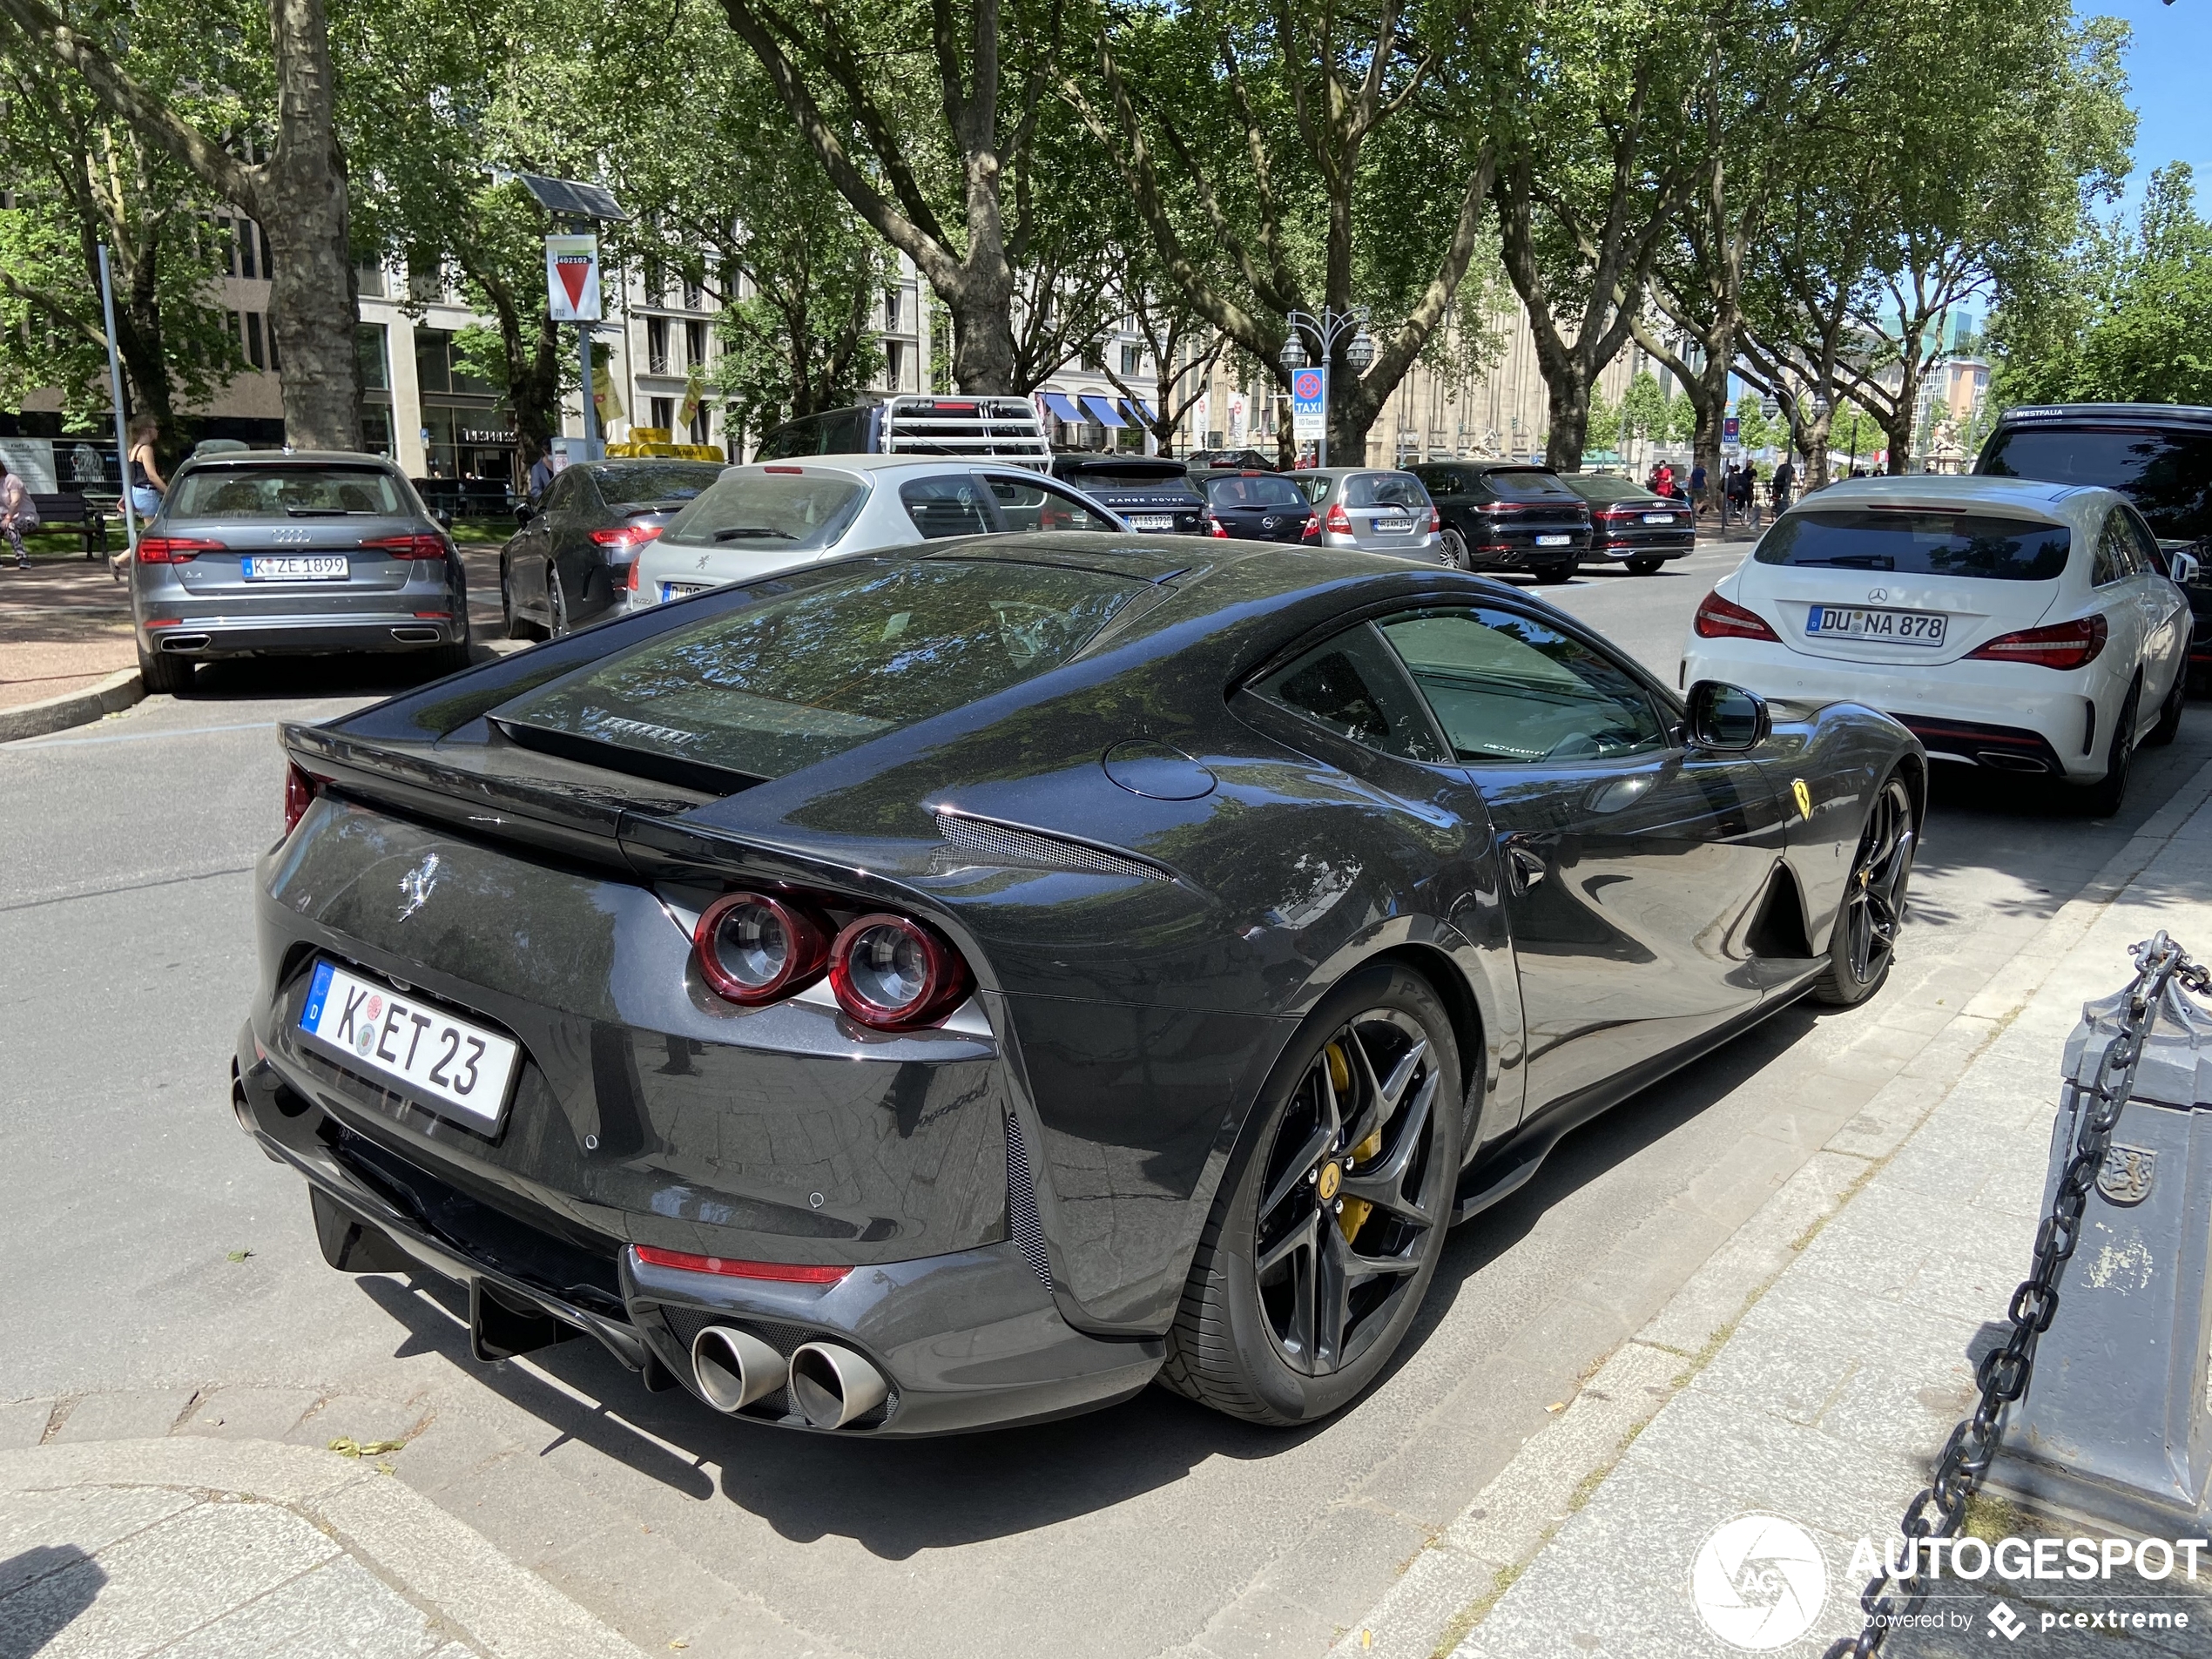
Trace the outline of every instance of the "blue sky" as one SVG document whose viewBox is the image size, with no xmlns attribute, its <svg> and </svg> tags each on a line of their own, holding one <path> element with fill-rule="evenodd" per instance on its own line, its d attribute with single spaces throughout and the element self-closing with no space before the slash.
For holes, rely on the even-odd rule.
<svg viewBox="0 0 2212 1659">
<path fill-rule="evenodd" d="M 2139 115 L 2134 168 L 2130 179 L 2126 206 L 2131 216 L 2150 172 L 2168 161 L 2186 160 L 2195 168 L 2200 192 L 2212 188 L 2212 124 L 2208 123 L 2205 66 L 2212 56 L 2212 0 L 2179 0 L 2170 6 L 2149 0 L 2076 0 L 2076 15 L 2115 15 L 2132 25 L 2134 36 L 2127 57 L 2131 101 Z"/>
</svg>

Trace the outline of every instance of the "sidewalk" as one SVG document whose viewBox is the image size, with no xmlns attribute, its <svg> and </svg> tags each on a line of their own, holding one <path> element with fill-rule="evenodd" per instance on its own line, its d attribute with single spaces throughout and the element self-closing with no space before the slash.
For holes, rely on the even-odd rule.
<svg viewBox="0 0 2212 1659">
<path fill-rule="evenodd" d="M 42 1445 L 0 1453 L 0 1659 L 642 1659 L 637 1649 L 367 1457 L 266 1441 L 168 1438 Z"/>
<path fill-rule="evenodd" d="M 2117 990 L 2133 972 L 2127 948 L 2163 926 L 2192 954 L 2212 957 L 2212 765 L 2183 789 L 1952 1023 L 1977 1054 L 1950 1085 L 1905 1074 L 1884 1088 L 1642 1331 L 1599 1366 L 1574 1397 L 1335 1649 L 1364 1659 L 1453 1653 L 1456 1659 L 1702 1659 L 1734 1651 L 1704 1624 L 1690 1602 L 1691 1566 L 1715 1527 L 1751 1512 L 1783 1516 L 1809 1530 L 1825 1560 L 1825 1601 L 1811 1629 L 1777 1651 L 1808 1656 L 1860 1627 L 1856 1541 L 1890 1540 L 1952 1426 L 1972 1403 L 1974 1359 L 2001 1333 L 2008 1297 L 2030 1267 L 2063 1044 L 2086 1000 Z M 2087 1603 L 2099 1586 L 1998 1584 L 1976 1593 L 1950 1582 L 1942 1606 L 1963 1629 L 1892 1634 L 1885 1652 L 1913 1656 L 1993 1652 L 1987 1615 L 2002 1591 L 2035 1629 L 2043 1612 Z M 2212 1575 L 2200 1575 L 2189 1608 L 2188 1633 L 2041 1633 L 2027 1650 L 2072 1652 L 2212 1652 Z M 1985 1502 L 1970 1525 L 1990 1537 L 2037 1530 L 2033 1520 Z M 2113 1589 L 2175 1595 L 2177 1584 L 2114 1586 Z"/>
</svg>

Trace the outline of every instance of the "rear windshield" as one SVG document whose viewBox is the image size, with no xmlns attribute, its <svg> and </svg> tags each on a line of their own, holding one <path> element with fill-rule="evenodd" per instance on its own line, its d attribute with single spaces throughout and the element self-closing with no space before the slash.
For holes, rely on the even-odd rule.
<svg viewBox="0 0 2212 1659">
<path fill-rule="evenodd" d="M 1420 481 L 1405 473 L 1359 474 L 1346 481 L 1344 500 L 1347 507 L 1394 506 L 1414 509 L 1427 509 L 1432 503 Z"/>
<path fill-rule="evenodd" d="M 1656 501 L 1659 499 L 1651 492 L 1625 478 L 1603 475 L 1585 474 L 1575 475 L 1568 482 L 1571 489 L 1587 501 L 1600 502 L 1631 501 Z"/>
<path fill-rule="evenodd" d="M 2126 496 L 2141 511 L 2157 537 L 2190 541 L 2212 534 L 2212 432 L 2074 427 L 2038 423 L 2004 429 L 1993 438 L 1976 469 L 1983 474 L 2060 483 L 2110 488 Z"/>
<path fill-rule="evenodd" d="M 336 516 L 349 515 L 411 516 L 415 509 L 391 474 L 374 468 L 294 466 L 227 466 L 185 472 L 178 481 L 166 504 L 169 518 L 272 518 Z"/>
<path fill-rule="evenodd" d="M 690 499 L 714 485 L 725 469 L 712 464 L 688 463 L 685 464 L 637 464 L 597 469 L 594 479 L 604 502 L 610 507 Z"/>
<path fill-rule="evenodd" d="M 801 474 L 741 471 L 725 473 L 671 518 L 662 539 L 667 544 L 772 548 L 794 551 L 817 550 L 833 544 L 851 522 L 867 494 L 867 487 L 848 475 L 826 472 Z"/>
<path fill-rule="evenodd" d="M 1838 568 L 1903 574 L 2018 581 L 2048 581 L 2063 573 L 2070 550 L 2070 531 L 2061 525 L 1989 513 L 1943 510 L 1836 508 L 1790 513 L 1777 522 L 1756 548 L 1754 558 L 1763 564 Z"/>
<path fill-rule="evenodd" d="M 1147 583 L 1108 573 L 1013 563 L 915 560 L 858 570 L 793 596 L 722 613 L 696 626 L 653 639 L 510 703 L 496 713 L 527 739 L 534 732 L 630 752 L 640 774 L 713 784 L 719 773 L 777 778 L 886 734 L 988 697 L 1067 662 Z"/>
<path fill-rule="evenodd" d="M 1186 464 L 1178 461 L 1132 460 L 1081 462 L 1061 469 L 1061 475 L 1082 488 L 1146 488 L 1183 480 L 1188 475 Z"/>
<path fill-rule="evenodd" d="M 1217 477 L 1208 482 L 1206 488 L 1211 504 L 1222 508 L 1265 508 L 1289 507 L 1302 510 L 1309 505 L 1304 495 L 1291 481 L 1277 475 L 1269 474 L 1254 476 Z"/>
<path fill-rule="evenodd" d="M 1494 494 L 1505 500 L 1575 502 L 1581 499 L 1553 473 L 1532 469 L 1497 469 L 1486 474 L 1484 482 Z"/>
</svg>

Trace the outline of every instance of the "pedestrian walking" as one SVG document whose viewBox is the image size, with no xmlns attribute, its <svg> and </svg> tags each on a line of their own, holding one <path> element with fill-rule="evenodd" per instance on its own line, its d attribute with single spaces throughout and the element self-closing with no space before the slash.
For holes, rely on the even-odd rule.
<svg viewBox="0 0 2212 1659">
<path fill-rule="evenodd" d="M 1755 464 L 1747 461 L 1736 476 L 1735 489 L 1739 516 L 1747 528 L 1757 527 L 1757 478 Z"/>
<path fill-rule="evenodd" d="M 1796 482 L 1796 469 L 1786 453 L 1775 469 L 1770 481 L 1773 512 L 1777 517 L 1789 508 Z"/>
<path fill-rule="evenodd" d="M 132 425 L 128 461 L 128 483 L 132 507 L 142 519 L 152 520 L 159 512 L 167 486 L 159 471 L 154 445 L 159 430 L 158 421 L 146 416 Z"/>
<path fill-rule="evenodd" d="M 39 519 L 35 502 L 20 476 L 8 469 L 3 461 L 0 461 L 0 533 L 13 549 L 17 569 L 26 571 L 30 566 L 24 534 L 37 526 Z"/>
<path fill-rule="evenodd" d="M 1694 522 L 1702 514 L 1706 498 L 1709 480 L 1708 470 L 1700 460 L 1693 467 L 1689 480 L 1689 489 Z"/>
<path fill-rule="evenodd" d="M 532 502 L 541 502 L 556 475 L 552 463 L 550 450 L 549 447 L 539 451 L 529 471 L 528 479 L 529 493 Z"/>
<path fill-rule="evenodd" d="M 1734 515 L 1737 490 L 1737 463 L 1732 459 L 1725 462 L 1718 489 L 1721 524 L 1723 532 L 1730 527 Z"/>
<path fill-rule="evenodd" d="M 1674 493 L 1674 472 L 1669 463 L 1662 461 L 1655 471 L 1652 487 L 1656 494 L 1665 497 L 1671 497 Z"/>
</svg>

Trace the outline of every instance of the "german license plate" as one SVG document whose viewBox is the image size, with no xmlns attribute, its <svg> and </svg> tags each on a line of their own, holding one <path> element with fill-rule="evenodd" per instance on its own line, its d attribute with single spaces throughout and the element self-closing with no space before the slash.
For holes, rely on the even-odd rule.
<svg viewBox="0 0 2212 1659">
<path fill-rule="evenodd" d="M 1403 534 L 1411 532 L 1413 526 L 1413 522 L 1410 517 L 1378 517 L 1372 520 L 1372 529 L 1377 533 Z"/>
<path fill-rule="evenodd" d="M 1174 519 L 1172 515 L 1143 514 L 1126 516 L 1126 522 L 1131 529 L 1141 532 L 1167 532 L 1174 529 Z"/>
<path fill-rule="evenodd" d="M 350 1055 L 354 1064 L 402 1082 L 446 1115 L 489 1131 L 500 1122 L 520 1055 L 516 1042 L 325 961 L 319 961 L 299 1022 L 300 1028 Z"/>
<path fill-rule="evenodd" d="M 344 581 L 348 579 L 350 567 L 347 556 L 326 555 L 251 556 L 241 560 L 241 577 L 247 581 Z"/>
<path fill-rule="evenodd" d="M 1534 537 L 1534 543 L 1539 546 L 1567 546 L 1572 539 L 1568 534 L 1540 534 Z"/>
<path fill-rule="evenodd" d="M 1942 613 L 1815 605 L 1810 608 L 1806 630 L 1808 637 L 1837 637 L 1925 647 L 1940 647 L 1945 642 L 1947 617 Z"/>
<path fill-rule="evenodd" d="M 1648 525 L 1671 525 L 1676 521 L 1673 513 L 1647 513 L 1642 516 L 1642 523 Z"/>
<path fill-rule="evenodd" d="M 712 584 L 664 581 L 660 585 L 660 598 L 664 603 L 708 590 Z"/>
</svg>

